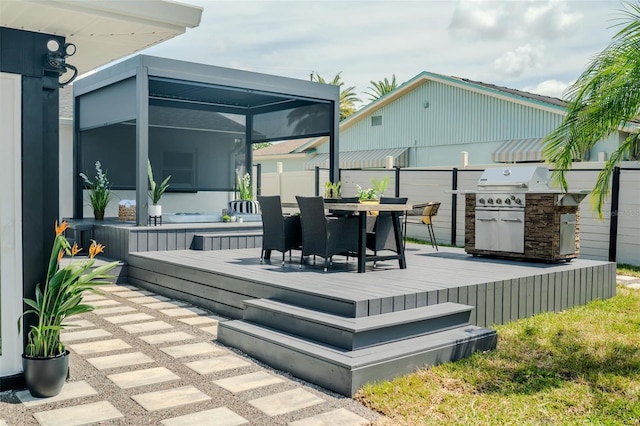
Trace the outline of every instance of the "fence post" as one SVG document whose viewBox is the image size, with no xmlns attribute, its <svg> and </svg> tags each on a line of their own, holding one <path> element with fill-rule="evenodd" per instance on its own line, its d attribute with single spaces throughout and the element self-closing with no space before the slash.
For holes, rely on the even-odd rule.
<svg viewBox="0 0 640 426">
<path fill-rule="evenodd" d="M 319 196 L 320 195 L 319 191 L 320 179 L 320 170 L 319 166 L 316 166 L 315 169 L 315 196 Z"/>
<path fill-rule="evenodd" d="M 454 193 L 451 195 L 452 199 L 452 208 L 451 231 L 451 245 L 456 245 L 457 223 L 457 195 L 458 194 Z M 452 189 L 453 191 L 457 190 L 458 172 L 458 168 L 453 168 L 452 173 Z"/>
<path fill-rule="evenodd" d="M 256 166 L 256 176 L 255 180 L 256 184 L 256 193 L 257 195 L 261 195 L 261 163 L 257 163 Z"/>
<path fill-rule="evenodd" d="M 609 236 L 609 255 L 608 259 L 611 263 L 616 261 L 617 251 L 618 220 L 620 181 L 620 167 L 615 167 L 613 171 L 613 175 L 611 195 L 610 225 Z"/>
<path fill-rule="evenodd" d="M 397 166 L 395 168 L 395 193 L 394 197 L 400 197 L 400 168 L 401 167 Z"/>
</svg>

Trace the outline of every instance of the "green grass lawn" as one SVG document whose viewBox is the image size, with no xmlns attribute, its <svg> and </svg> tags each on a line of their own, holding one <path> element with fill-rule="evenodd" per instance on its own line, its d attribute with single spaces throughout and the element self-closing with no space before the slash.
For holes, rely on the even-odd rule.
<svg viewBox="0 0 640 426">
<path fill-rule="evenodd" d="M 616 297 L 603 301 L 597 301 L 559 313 L 547 313 L 496 327 L 499 336 L 497 350 L 477 354 L 467 359 L 430 368 L 387 382 L 365 386 L 355 398 L 388 417 L 378 424 L 389 425 L 550 425 L 580 424 L 619 425 L 640 424 L 640 291 L 618 286 Z"/>
</svg>

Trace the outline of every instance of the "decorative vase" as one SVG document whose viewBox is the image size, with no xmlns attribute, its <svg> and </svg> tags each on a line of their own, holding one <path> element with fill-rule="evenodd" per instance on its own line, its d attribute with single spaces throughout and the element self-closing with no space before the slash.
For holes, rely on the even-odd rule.
<svg viewBox="0 0 640 426">
<path fill-rule="evenodd" d="M 51 397 L 59 394 L 69 374 L 69 352 L 68 349 L 65 353 L 54 357 L 30 357 L 24 354 L 22 356 L 22 362 L 25 379 L 27 387 L 32 396 L 39 398 Z"/>
<path fill-rule="evenodd" d="M 149 206 L 149 216 L 152 217 L 161 217 L 162 215 L 162 206 L 157 204 L 154 204 Z"/>
<path fill-rule="evenodd" d="M 236 213 L 255 214 L 261 214 L 259 203 L 257 201 L 247 200 L 235 200 L 229 202 L 228 205 L 230 211 L 235 211 Z"/>
<path fill-rule="evenodd" d="M 104 210 L 94 210 L 94 216 L 95 220 L 104 220 L 104 216 L 105 212 Z"/>
<path fill-rule="evenodd" d="M 376 204 L 376 205 L 380 204 L 380 201 L 378 200 L 360 200 L 358 201 L 362 204 Z M 377 211 L 368 211 L 367 214 L 373 216 L 377 216 L 379 212 Z"/>
</svg>

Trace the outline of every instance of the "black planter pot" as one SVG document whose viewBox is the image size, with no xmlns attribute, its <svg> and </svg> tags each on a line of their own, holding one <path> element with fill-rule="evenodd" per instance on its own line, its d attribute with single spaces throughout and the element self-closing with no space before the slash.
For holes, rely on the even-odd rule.
<svg viewBox="0 0 640 426">
<path fill-rule="evenodd" d="M 39 398 L 51 397 L 57 395 L 61 390 L 68 376 L 69 368 L 69 352 L 68 350 L 63 354 L 53 357 L 44 358 L 40 357 L 30 357 L 24 354 L 22 356 L 22 363 L 27 387 L 32 396 Z"/>
</svg>

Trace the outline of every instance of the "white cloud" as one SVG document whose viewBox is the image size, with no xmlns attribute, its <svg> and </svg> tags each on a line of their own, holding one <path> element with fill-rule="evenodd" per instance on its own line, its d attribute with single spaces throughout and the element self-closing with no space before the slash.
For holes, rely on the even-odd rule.
<svg viewBox="0 0 640 426">
<path fill-rule="evenodd" d="M 571 83 L 567 83 L 556 80 L 546 80 L 536 85 L 531 87 L 527 87 L 523 89 L 525 91 L 542 95 L 563 99 L 563 94 L 565 90 L 569 87 Z"/>
<path fill-rule="evenodd" d="M 543 56 L 544 46 L 538 46 L 535 47 L 529 44 L 526 44 L 504 54 L 493 62 L 494 69 L 502 75 L 509 77 L 518 77 L 532 69 L 539 68 Z"/>
<path fill-rule="evenodd" d="M 573 30 L 583 18 L 583 14 L 570 7 L 566 0 L 501 1 L 490 0 L 459 0 L 448 28 L 455 34 L 465 35 L 471 38 L 481 37 L 486 38 L 501 39 L 506 37 L 518 40 L 535 38 L 546 40 L 561 38 L 570 38 L 574 36 Z"/>
</svg>

